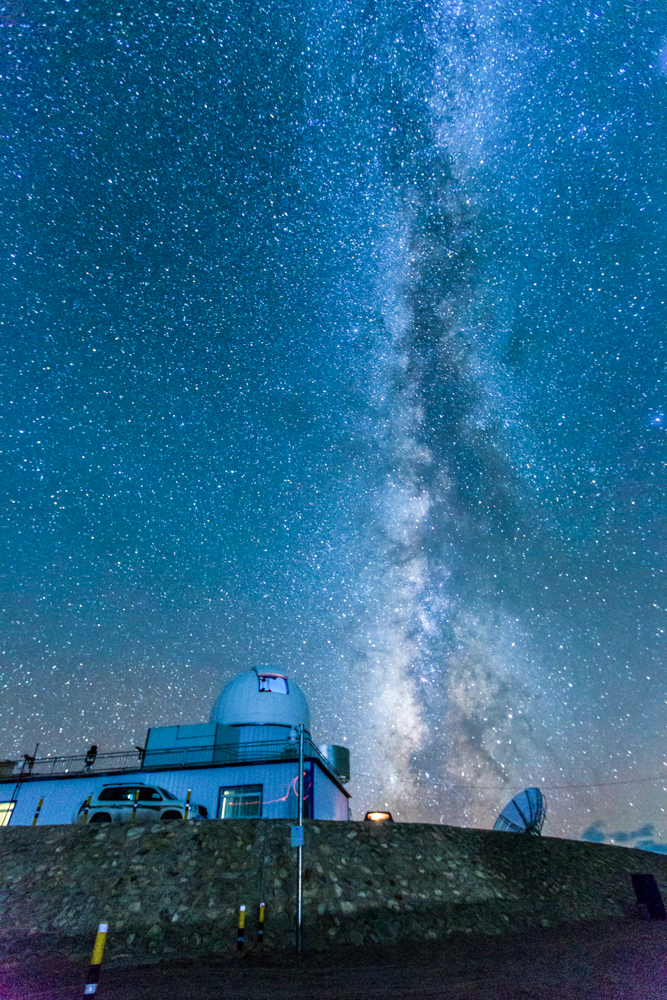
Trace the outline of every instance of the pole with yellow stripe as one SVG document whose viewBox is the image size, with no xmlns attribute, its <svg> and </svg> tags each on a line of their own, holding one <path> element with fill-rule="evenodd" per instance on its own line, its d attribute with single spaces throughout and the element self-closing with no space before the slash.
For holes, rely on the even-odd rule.
<svg viewBox="0 0 667 1000">
<path fill-rule="evenodd" d="M 84 804 L 84 808 L 83 812 L 82 823 L 86 824 L 88 819 L 88 815 L 90 804 L 92 797 L 92 792 L 88 797 Z"/>
<path fill-rule="evenodd" d="M 36 826 L 40 812 L 43 804 L 44 798 L 42 797 L 39 801 L 32 823 L 32 826 Z"/>
<path fill-rule="evenodd" d="M 99 980 L 99 976 L 109 924 L 101 923 L 98 928 L 91 960 L 91 962 L 84 991 L 84 997 L 95 994 Z"/>
<path fill-rule="evenodd" d="M 140 789 L 136 787 L 134 794 L 132 815 L 131 816 L 131 820 L 134 821 L 136 820 L 137 804 L 138 802 Z"/>
<path fill-rule="evenodd" d="M 259 915 L 257 937 L 257 950 L 263 950 L 264 930 L 265 902 L 261 901 L 259 908 Z"/>
<path fill-rule="evenodd" d="M 237 952 L 242 952 L 244 945 L 244 932 L 245 926 L 246 906 L 242 904 L 239 909 L 237 943 Z"/>
</svg>

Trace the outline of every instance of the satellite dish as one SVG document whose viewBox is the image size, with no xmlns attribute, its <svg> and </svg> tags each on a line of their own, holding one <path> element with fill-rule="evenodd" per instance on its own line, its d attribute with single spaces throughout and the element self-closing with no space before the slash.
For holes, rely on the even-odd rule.
<svg viewBox="0 0 667 1000">
<path fill-rule="evenodd" d="M 514 797 L 502 811 L 493 826 L 493 830 L 519 833 L 540 836 L 546 815 L 546 803 L 539 788 L 528 788 Z"/>
</svg>

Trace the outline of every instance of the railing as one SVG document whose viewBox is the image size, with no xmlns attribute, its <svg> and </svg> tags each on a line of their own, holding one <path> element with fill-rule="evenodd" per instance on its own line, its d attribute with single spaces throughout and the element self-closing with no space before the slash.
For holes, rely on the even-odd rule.
<svg viewBox="0 0 667 1000">
<path fill-rule="evenodd" d="M 23 781 L 51 776 L 74 775 L 145 770 L 149 771 L 191 767 L 199 765 L 243 763 L 257 761 L 283 761 L 298 760 L 298 743 L 281 740 L 170 749 L 154 749 L 123 752 L 64 756 L 60 757 L 28 758 L 9 771 L 9 762 L 0 762 L 0 780 Z M 328 759 L 324 757 L 312 740 L 306 737 L 303 745 L 306 758 L 318 760 L 326 770 L 340 781 L 341 777 Z"/>
<path fill-rule="evenodd" d="M 0 774 L 0 778 L 15 780 L 80 773 L 93 773 L 103 771 L 112 771 L 135 770 L 141 766 L 139 751 L 124 752 L 90 755 L 59 756 L 40 758 L 27 758 L 10 772 L 6 763 Z"/>
</svg>

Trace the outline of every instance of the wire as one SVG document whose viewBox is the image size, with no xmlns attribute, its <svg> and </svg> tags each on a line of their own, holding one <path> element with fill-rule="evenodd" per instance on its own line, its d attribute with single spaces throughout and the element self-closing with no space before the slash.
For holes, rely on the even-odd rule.
<svg viewBox="0 0 667 1000">
<path fill-rule="evenodd" d="M 583 789 L 601 787 L 607 787 L 659 781 L 667 783 L 667 776 L 663 777 L 656 776 L 643 778 L 604 782 L 585 784 L 549 785 L 541 785 L 540 788 L 547 790 Z M 500 791 L 511 790 L 507 787 L 454 784 L 444 782 L 449 787 L 457 788 L 478 789 Z"/>
<path fill-rule="evenodd" d="M 618 786 L 657 781 L 667 783 L 667 774 L 663 777 L 659 776 L 584 784 L 548 785 L 540 785 L 541 789 L 548 790 L 585 789 L 590 788 Z M 507 792 L 511 790 L 511 786 L 487 786 L 467 784 L 460 784 L 443 781 L 441 783 L 450 788 L 457 788 L 477 790 L 486 790 Z M 361 776 L 361 773 L 357 773 L 354 777 Z M 362 775 L 364 776 L 373 777 L 370 775 Z"/>
</svg>

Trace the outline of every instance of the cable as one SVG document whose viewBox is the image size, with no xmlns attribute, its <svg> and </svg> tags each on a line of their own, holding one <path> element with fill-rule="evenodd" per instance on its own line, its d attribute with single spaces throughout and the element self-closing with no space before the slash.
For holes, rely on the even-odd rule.
<svg viewBox="0 0 667 1000">
<path fill-rule="evenodd" d="M 550 785 L 540 785 L 540 788 L 546 790 L 562 790 L 580 788 L 584 789 L 588 788 L 607 787 L 625 785 L 658 781 L 667 783 L 667 774 L 663 777 L 657 776 L 632 779 L 584 784 Z M 511 790 L 511 786 L 488 786 L 465 784 L 458 784 L 445 781 L 438 782 L 450 788 L 457 788 L 477 790 L 507 791 Z M 362 775 L 365 776 L 372 777 L 372 775 Z"/>
<path fill-rule="evenodd" d="M 580 788 L 586 789 L 589 788 L 617 786 L 656 781 L 667 782 L 667 775 L 664 777 L 651 777 L 614 781 L 585 784 L 551 785 L 541 785 L 540 788 L 547 790 L 562 790 Z M 506 786 L 501 787 L 495 786 L 486 786 L 474 785 L 442 783 L 454 788 L 478 789 L 500 791 L 506 791 L 511 790 Z"/>
</svg>

